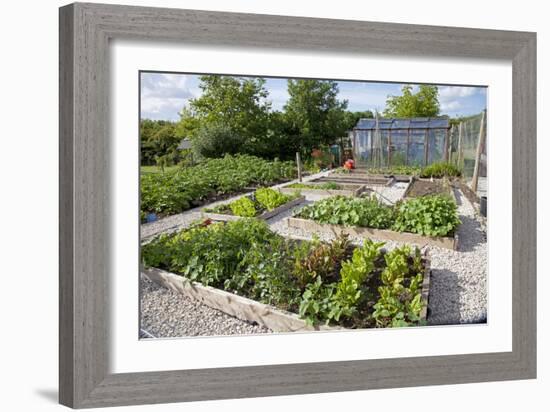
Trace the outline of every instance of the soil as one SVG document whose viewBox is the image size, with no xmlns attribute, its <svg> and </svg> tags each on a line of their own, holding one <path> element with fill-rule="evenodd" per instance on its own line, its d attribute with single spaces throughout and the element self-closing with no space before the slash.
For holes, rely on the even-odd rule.
<svg viewBox="0 0 550 412">
<path fill-rule="evenodd" d="M 449 190 L 448 186 L 441 181 L 434 180 L 433 182 L 428 180 L 414 180 L 411 185 L 406 197 L 420 197 L 428 195 L 443 194 L 448 194 Z"/>
</svg>

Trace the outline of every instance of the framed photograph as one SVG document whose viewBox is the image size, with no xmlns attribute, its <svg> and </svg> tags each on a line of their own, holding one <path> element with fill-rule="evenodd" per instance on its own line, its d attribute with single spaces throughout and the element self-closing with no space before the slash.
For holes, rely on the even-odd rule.
<svg viewBox="0 0 550 412">
<path fill-rule="evenodd" d="M 60 403 L 75 408 L 283 395 L 536 378 L 536 39 L 535 33 L 76 3 L 60 8 Z"/>
</svg>

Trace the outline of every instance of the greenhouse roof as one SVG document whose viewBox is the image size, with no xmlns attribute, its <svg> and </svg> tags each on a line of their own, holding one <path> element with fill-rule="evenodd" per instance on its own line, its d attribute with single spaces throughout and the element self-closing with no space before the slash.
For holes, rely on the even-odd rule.
<svg viewBox="0 0 550 412">
<path fill-rule="evenodd" d="M 450 123 L 448 118 L 422 117 L 418 117 L 416 118 L 382 118 L 378 120 L 379 129 L 383 130 L 396 129 L 429 129 L 444 128 L 446 129 L 450 127 Z M 368 118 L 361 118 L 353 129 L 376 129 L 376 119 Z"/>
</svg>

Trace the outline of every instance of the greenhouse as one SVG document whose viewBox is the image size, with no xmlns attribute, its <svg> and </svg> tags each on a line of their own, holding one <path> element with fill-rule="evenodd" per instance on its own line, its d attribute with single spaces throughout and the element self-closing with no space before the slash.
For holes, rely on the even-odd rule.
<svg viewBox="0 0 550 412">
<path fill-rule="evenodd" d="M 415 166 L 424 166 L 435 162 L 449 159 L 449 143 L 450 123 L 448 118 L 380 118 L 376 119 L 361 118 L 350 133 L 350 137 L 357 166 L 362 167 L 380 167 L 406 165 Z"/>
</svg>

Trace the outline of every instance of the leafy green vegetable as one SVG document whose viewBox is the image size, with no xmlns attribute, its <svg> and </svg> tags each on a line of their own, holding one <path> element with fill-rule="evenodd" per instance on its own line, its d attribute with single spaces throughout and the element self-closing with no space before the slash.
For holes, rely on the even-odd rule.
<svg viewBox="0 0 550 412">
<path fill-rule="evenodd" d="M 423 279 L 423 273 L 420 271 L 416 272 L 419 263 L 420 255 L 418 248 L 416 248 L 413 260 L 415 261 L 412 271 L 409 263 L 411 252 L 409 245 L 394 249 L 385 255 L 386 266 L 381 275 L 382 286 L 379 287 L 380 298 L 374 306 L 373 318 L 376 319 L 377 326 L 386 327 L 401 327 L 408 326 L 420 320 L 420 314 L 422 307 L 420 286 Z M 408 288 L 406 285 L 406 280 L 409 284 Z"/>
<path fill-rule="evenodd" d="M 162 235 L 142 247 L 142 260 L 145 265 L 168 270 L 204 284 L 219 288 L 297 313 L 310 324 L 326 323 L 352 327 L 391 326 L 418 323 L 421 307 L 420 286 L 422 282 L 424 266 L 418 248 L 412 256 L 408 247 L 397 249 L 384 255 L 383 244 L 366 240 L 361 248 L 352 246 L 347 237 L 341 237 L 329 242 L 288 240 L 271 231 L 265 222 L 255 219 L 243 219 L 236 221 L 221 223 L 199 222 L 192 227 L 174 234 Z"/>
<path fill-rule="evenodd" d="M 422 169 L 420 176 L 426 178 L 432 177 L 436 178 L 449 177 L 457 177 L 461 176 L 461 170 L 454 165 L 450 163 L 444 162 L 436 162 Z"/>
<path fill-rule="evenodd" d="M 411 199 L 398 205 L 397 208 L 396 219 L 392 229 L 403 232 L 410 232 L 428 236 L 446 236 L 452 233 L 457 228 L 460 223 L 456 204 L 450 197 L 443 195 L 430 195 Z"/>
<path fill-rule="evenodd" d="M 264 186 L 293 178 L 296 174 L 294 162 L 268 161 L 257 157 L 246 155 L 228 155 L 219 159 L 208 159 L 198 165 L 160 173 L 143 174 L 140 179 L 141 209 L 144 213 L 154 212 L 163 215 L 168 215 L 185 211 L 198 202 L 208 200 L 217 196 L 240 192 L 250 185 Z"/>
<path fill-rule="evenodd" d="M 321 200 L 303 208 L 298 212 L 297 216 L 303 218 L 313 220 L 320 223 L 338 224 L 342 225 L 368 227 L 383 229 L 389 228 L 394 220 L 394 211 L 392 207 L 384 205 L 380 201 L 373 197 L 359 198 L 351 198 L 340 196 L 336 196 Z"/>
<path fill-rule="evenodd" d="M 450 197 L 442 195 L 433 195 L 410 199 L 393 206 L 385 205 L 373 197 L 359 198 L 352 199 L 340 196 L 336 196 L 318 201 L 301 209 L 295 216 L 302 218 L 313 220 L 320 223 L 387 229 L 403 232 L 409 232 L 429 236 L 446 236 L 452 233 L 460 223 L 456 204 Z"/>
<path fill-rule="evenodd" d="M 382 242 L 378 243 L 366 238 L 362 247 L 355 249 L 351 260 L 346 261 L 342 263 L 342 268 L 340 273 L 341 279 L 337 286 L 333 299 L 334 306 L 330 317 L 338 321 L 341 316 L 350 317 L 356 313 L 359 302 L 362 296 L 361 288 L 370 276 L 375 267 L 375 261 L 380 254 L 380 250 L 384 243 Z"/>
<path fill-rule="evenodd" d="M 340 262 L 350 247 L 350 243 L 347 235 L 343 235 L 328 243 L 316 241 L 303 244 L 296 248 L 294 255 L 295 259 L 293 273 L 297 280 L 298 284 L 303 288 L 317 277 L 319 277 L 324 281 L 330 278 L 336 279 L 337 277 Z"/>
<path fill-rule="evenodd" d="M 256 201 L 266 209 L 270 211 L 288 202 L 292 198 L 276 190 L 269 188 L 261 188 L 256 190 L 254 194 Z"/>
<path fill-rule="evenodd" d="M 267 210 L 270 211 L 300 196 L 300 194 L 286 195 L 280 192 L 270 188 L 260 188 L 255 191 L 253 195 L 249 196 L 244 196 L 232 202 L 218 205 L 214 207 L 204 209 L 205 212 L 209 212 L 223 214 L 230 214 L 243 217 L 255 217 Z"/>
<path fill-rule="evenodd" d="M 248 217 L 253 217 L 257 215 L 257 210 L 255 206 L 255 202 L 248 197 L 244 196 L 230 203 L 229 206 L 232 212 L 235 216 Z"/>
</svg>

